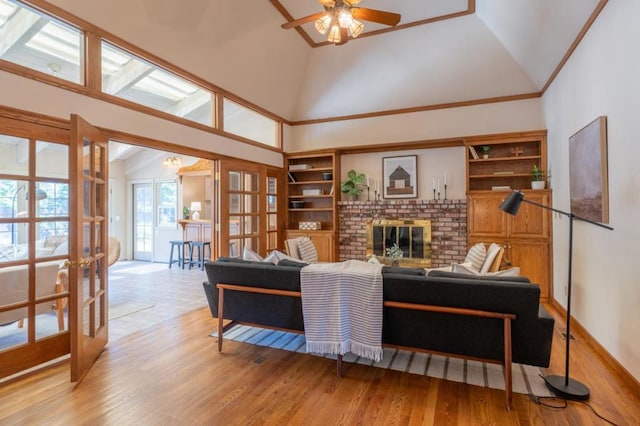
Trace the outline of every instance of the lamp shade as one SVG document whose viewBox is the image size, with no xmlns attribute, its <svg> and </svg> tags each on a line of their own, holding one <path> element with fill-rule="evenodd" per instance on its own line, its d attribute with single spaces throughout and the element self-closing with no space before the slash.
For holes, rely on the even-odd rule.
<svg viewBox="0 0 640 426">
<path fill-rule="evenodd" d="M 523 201 L 524 195 L 521 191 L 514 191 L 500 204 L 499 208 L 503 211 L 509 214 L 513 215 L 517 214 L 521 205 Z"/>
<path fill-rule="evenodd" d="M 191 202 L 190 207 L 190 209 L 193 213 L 193 211 L 200 211 L 202 210 L 201 203 L 202 202 L 198 202 L 194 201 L 195 202 Z"/>
</svg>

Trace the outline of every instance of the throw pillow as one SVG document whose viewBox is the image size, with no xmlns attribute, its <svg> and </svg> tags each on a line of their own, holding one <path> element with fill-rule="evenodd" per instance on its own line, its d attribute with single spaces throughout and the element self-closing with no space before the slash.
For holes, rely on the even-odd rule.
<svg viewBox="0 0 640 426">
<path fill-rule="evenodd" d="M 483 265 L 487 255 L 486 248 L 484 243 L 477 243 L 469 249 L 469 251 L 463 263 L 471 263 L 472 265 L 471 267 L 476 271 L 480 271 Z"/>
<path fill-rule="evenodd" d="M 501 246 L 493 242 L 489 247 L 486 256 L 485 260 L 479 272 L 483 274 L 488 272 L 491 266 L 499 252 L 501 248 Z"/>
<path fill-rule="evenodd" d="M 473 267 L 473 266 L 469 261 L 468 263 L 458 264 L 452 264 L 452 268 L 451 272 L 460 274 L 475 275 L 479 275 L 479 271 Z"/>
<path fill-rule="evenodd" d="M 279 265 L 281 261 L 286 260 L 307 264 L 307 262 L 305 262 L 300 259 L 290 256 L 283 252 L 277 250 L 273 250 L 271 253 L 273 256 L 277 258 L 277 261 L 276 265 Z"/>
<path fill-rule="evenodd" d="M 300 254 L 300 258 L 304 261 L 310 263 L 318 263 L 318 255 L 315 246 L 311 240 L 306 237 L 304 237 L 298 240 L 298 249 Z"/>
<path fill-rule="evenodd" d="M 308 265 L 308 263 L 297 260 L 283 259 L 277 263 L 277 266 L 283 266 L 301 268 Z"/>
<path fill-rule="evenodd" d="M 279 260 L 278 255 L 275 250 L 274 250 L 266 256 L 263 260 L 263 262 L 270 263 L 277 265 Z"/>
<path fill-rule="evenodd" d="M 520 271 L 519 267 L 513 267 L 508 269 L 494 272 L 489 272 L 485 274 L 488 276 L 495 276 L 514 277 L 519 277 L 520 275 Z"/>
<path fill-rule="evenodd" d="M 243 255 L 242 259 L 245 260 L 261 262 L 263 261 L 263 258 L 257 253 L 245 246 L 243 251 Z"/>
</svg>

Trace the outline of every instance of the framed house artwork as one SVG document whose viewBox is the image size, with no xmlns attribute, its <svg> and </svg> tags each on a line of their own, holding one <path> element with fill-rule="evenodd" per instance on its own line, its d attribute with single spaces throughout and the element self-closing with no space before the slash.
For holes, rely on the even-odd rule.
<svg viewBox="0 0 640 426">
<path fill-rule="evenodd" d="M 609 223 L 608 196 L 608 169 L 607 146 L 607 125 L 606 116 L 600 116 L 569 138 L 570 199 L 571 211 L 574 215 L 600 223 Z"/>
<path fill-rule="evenodd" d="M 407 156 L 387 157 L 383 158 L 383 198 L 387 198 L 391 199 L 398 198 L 417 198 L 418 194 L 417 179 L 417 156 Z"/>
</svg>

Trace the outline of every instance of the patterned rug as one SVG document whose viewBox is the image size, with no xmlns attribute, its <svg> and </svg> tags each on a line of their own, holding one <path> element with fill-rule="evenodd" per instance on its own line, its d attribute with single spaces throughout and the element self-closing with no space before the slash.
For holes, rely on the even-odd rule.
<svg viewBox="0 0 640 426">
<path fill-rule="evenodd" d="M 378 362 L 348 354 L 343 357 L 344 362 L 354 363 L 389 369 L 474 385 L 504 390 L 504 378 L 502 366 L 483 362 L 388 348 L 384 348 L 383 360 Z M 305 335 L 237 324 L 233 326 L 224 333 L 224 338 L 229 340 L 301 353 L 306 353 Z M 541 377 L 541 371 L 539 367 L 513 363 L 513 392 L 541 396 L 552 396 Z M 324 355 L 312 354 L 335 360 L 336 355 Z M 211 333 L 211 337 L 217 337 L 217 331 Z"/>
</svg>

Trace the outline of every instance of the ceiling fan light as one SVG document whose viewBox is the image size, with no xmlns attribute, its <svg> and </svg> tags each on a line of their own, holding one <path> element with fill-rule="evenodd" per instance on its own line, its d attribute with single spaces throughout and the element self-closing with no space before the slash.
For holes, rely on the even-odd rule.
<svg viewBox="0 0 640 426">
<path fill-rule="evenodd" d="M 352 38 L 357 38 L 362 32 L 364 28 L 364 24 L 354 19 L 353 19 L 351 24 L 349 25 L 348 29 L 350 34 Z"/>
<path fill-rule="evenodd" d="M 318 32 L 323 35 L 327 33 L 330 27 L 330 25 L 332 20 L 331 16 L 327 14 L 323 16 L 315 21 L 315 27 Z"/>
<path fill-rule="evenodd" d="M 338 16 L 338 21 L 341 28 L 347 28 L 352 24 L 353 20 L 353 18 L 350 10 L 344 9 L 342 10 L 341 10 Z"/>
<path fill-rule="evenodd" d="M 329 33 L 328 40 L 329 42 L 334 43 L 336 44 L 341 42 L 340 28 L 338 24 L 334 23 Z"/>
</svg>

